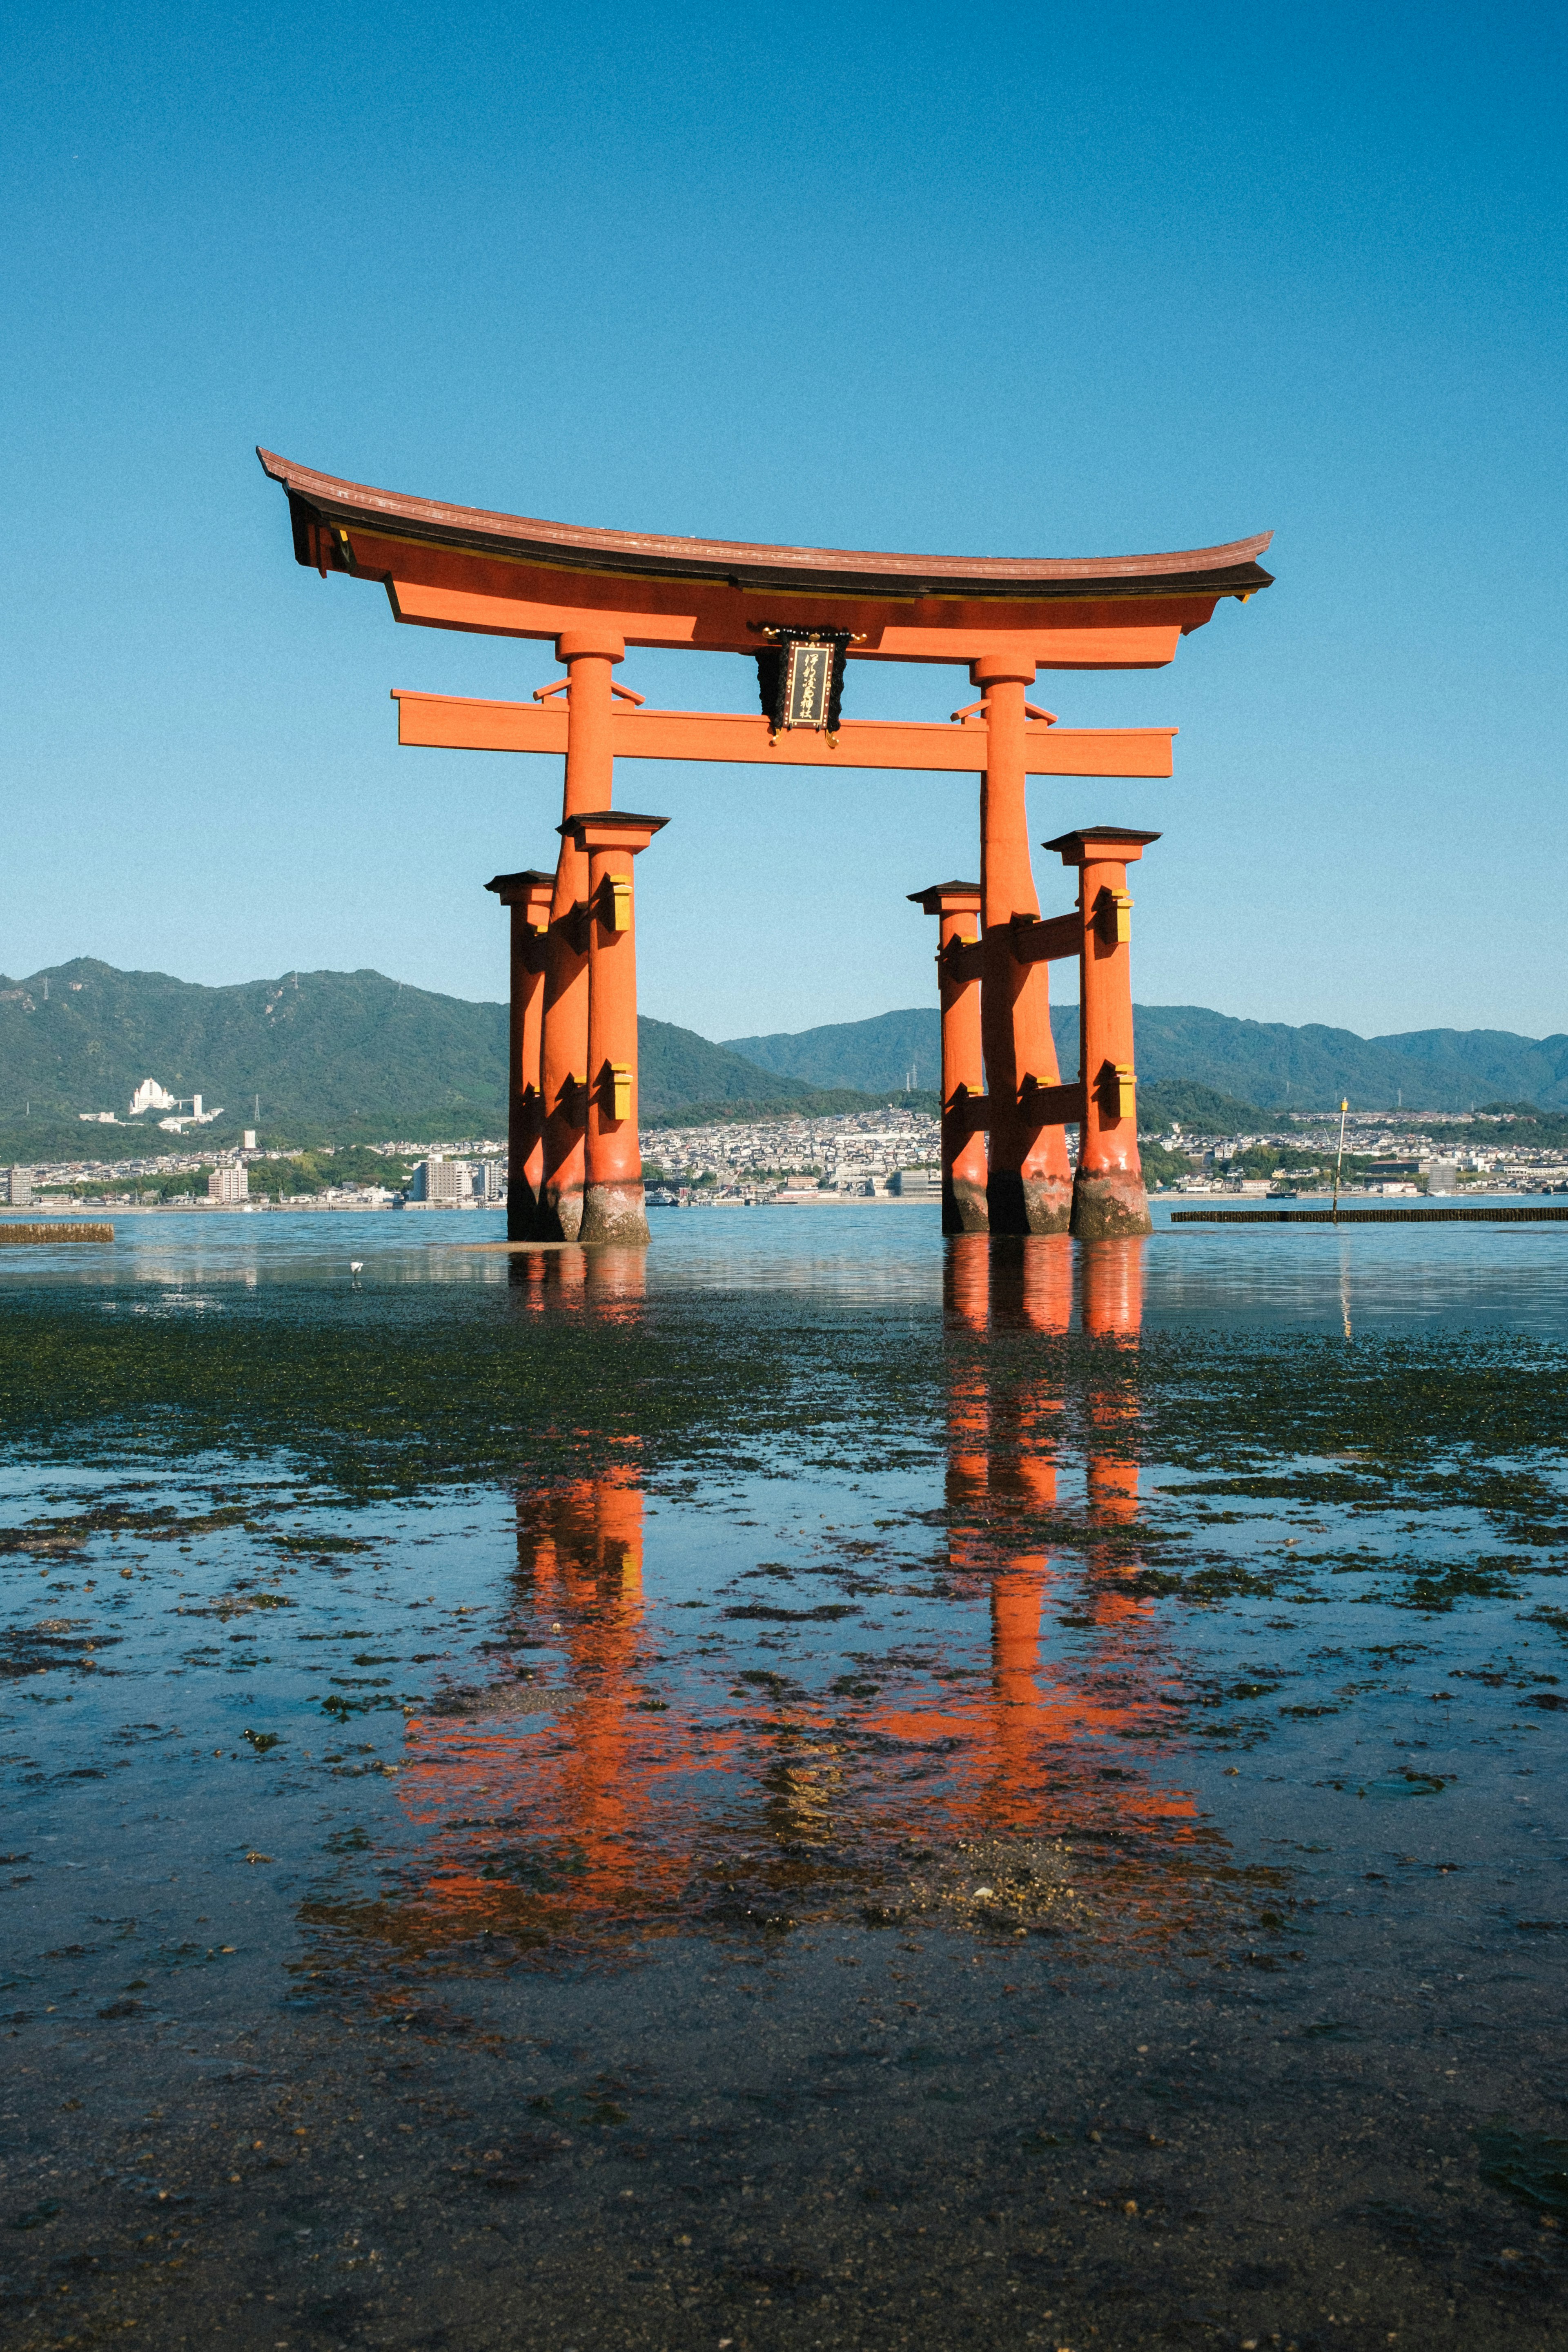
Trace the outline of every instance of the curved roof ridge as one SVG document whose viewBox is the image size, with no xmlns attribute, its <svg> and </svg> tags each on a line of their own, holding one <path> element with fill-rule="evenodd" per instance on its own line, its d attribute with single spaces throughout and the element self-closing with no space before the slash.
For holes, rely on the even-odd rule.
<svg viewBox="0 0 1568 2352">
<path fill-rule="evenodd" d="M 1272 541 L 1272 531 L 1202 549 L 1099 558 L 961 557 L 739 542 L 579 526 L 445 503 L 373 488 L 299 466 L 258 446 L 257 453 L 266 473 L 285 488 L 294 508 L 313 520 L 380 527 L 390 533 L 581 570 L 726 580 L 748 585 L 799 584 L 942 596 L 980 594 L 1163 593 L 1202 589 L 1245 593 L 1272 583 L 1258 560 Z"/>
</svg>

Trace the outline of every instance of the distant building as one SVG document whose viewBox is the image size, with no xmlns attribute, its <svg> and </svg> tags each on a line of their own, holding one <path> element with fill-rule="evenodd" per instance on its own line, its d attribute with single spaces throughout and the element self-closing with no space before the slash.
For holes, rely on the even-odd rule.
<svg viewBox="0 0 1568 2352">
<path fill-rule="evenodd" d="M 244 1164 L 220 1166 L 210 1171 L 207 1181 L 207 1196 L 210 1201 L 226 1203 L 248 1200 L 248 1170 Z"/>
<path fill-rule="evenodd" d="M 900 1169 L 893 1172 L 889 1181 L 889 1190 L 901 1198 L 911 1199 L 940 1199 L 942 1191 L 941 1172 L 931 1169 Z"/>
<path fill-rule="evenodd" d="M 486 1159 L 473 1169 L 473 1194 L 476 1199 L 488 1202 L 500 1201 L 504 1197 L 506 1191 L 504 1165 L 500 1160 Z"/>
<path fill-rule="evenodd" d="M 176 1099 L 158 1082 L 149 1077 L 143 1080 L 132 1096 L 129 1108 L 131 1116 L 136 1116 L 151 1108 L 165 1111 L 174 1108 Z"/>
<path fill-rule="evenodd" d="M 472 1197 L 470 1171 L 464 1162 L 433 1154 L 417 1163 L 413 1171 L 409 1188 L 409 1197 L 416 1202 L 458 1205 L 465 1199 Z"/>
<path fill-rule="evenodd" d="M 12 1206 L 29 1205 L 33 1201 L 32 1171 L 15 1165 L 4 1176 L 7 1203 Z"/>
</svg>

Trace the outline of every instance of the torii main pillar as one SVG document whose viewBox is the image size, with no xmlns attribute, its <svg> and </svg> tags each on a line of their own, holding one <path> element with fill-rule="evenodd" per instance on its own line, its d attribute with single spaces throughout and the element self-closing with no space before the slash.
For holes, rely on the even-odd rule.
<svg viewBox="0 0 1568 2352">
<path fill-rule="evenodd" d="M 1062 1126 L 1047 1118 L 1041 1097 L 1060 1080 L 1051 1025 L 1047 961 L 1021 961 L 1015 953 L 1016 925 L 1038 923 L 1039 905 L 1032 877 L 1026 803 L 1026 688 L 1035 678 L 1036 664 L 1003 653 L 972 664 L 972 681 L 982 688 L 988 740 L 981 797 L 983 971 L 981 1014 L 990 1117 L 987 1202 L 990 1231 L 1010 1234 L 1065 1233 L 1071 1217 L 1072 1181 Z"/>
<path fill-rule="evenodd" d="M 625 639 L 616 632 L 585 625 L 560 633 L 555 650 L 568 675 L 562 846 L 555 880 L 547 947 L 542 1043 L 542 1081 L 544 1114 L 542 1175 L 534 1237 L 572 1240 L 581 1238 L 586 1171 L 589 1071 L 589 856 L 571 826 L 579 813 L 607 810 L 613 798 L 612 671 L 625 657 Z"/>
</svg>

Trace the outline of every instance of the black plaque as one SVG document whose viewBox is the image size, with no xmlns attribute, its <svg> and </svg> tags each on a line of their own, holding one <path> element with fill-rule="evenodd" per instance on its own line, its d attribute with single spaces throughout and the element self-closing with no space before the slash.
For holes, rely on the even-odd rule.
<svg viewBox="0 0 1568 2352">
<path fill-rule="evenodd" d="M 825 730 L 827 726 L 835 648 L 828 643 L 797 640 L 786 647 L 783 727 Z"/>
<path fill-rule="evenodd" d="M 775 732 L 797 727 L 835 733 L 838 724 L 849 632 L 780 627 L 767 630 L 772 645 L 756 655 L 763 709 Z"/>
</svg>

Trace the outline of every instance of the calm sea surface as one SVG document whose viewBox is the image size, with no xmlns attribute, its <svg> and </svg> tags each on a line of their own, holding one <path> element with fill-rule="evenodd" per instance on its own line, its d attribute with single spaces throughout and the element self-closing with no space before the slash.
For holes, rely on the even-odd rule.
<svg viewBox="0 0 1568 2352">
<path fill-rule="evenodd" d="M 0 1250 L 0 1580 L 4 1587 L 0 2337 L 22 2352 L 123 2336 L 157 2347 L 617 2347 L 1542 2346 L 1562 2340 L 1567 2222 L 1568 1227 L 1160 1228 L 1145 1244 L 943 1242 L 930 1208 L 655 1212 L 650 1252 L 503 1252 L 487 1214 L 163 1215 L 121 1219 L 115 1246 Z"/>
</svg>

